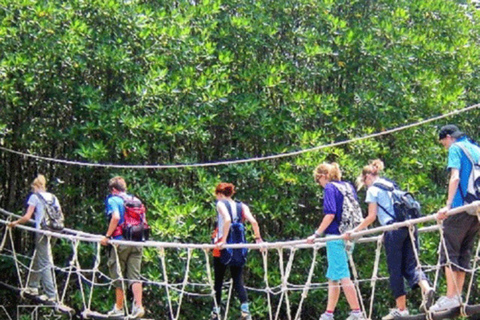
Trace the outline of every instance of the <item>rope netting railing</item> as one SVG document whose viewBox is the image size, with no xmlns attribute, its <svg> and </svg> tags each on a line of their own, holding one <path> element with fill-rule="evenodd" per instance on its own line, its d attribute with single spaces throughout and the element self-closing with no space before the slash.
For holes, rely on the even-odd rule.
<svg viewBox="0 0 480 320">
<path fill-rule="evenodd" d="M 246 244 L 224 245 L 233 248 L 247 248 L 255 250 L 263 270 L 263 285 L 247 283 L 247 290 L 258 295 L 264 295 L 267 312 L 264 318 L 270 320 L 289 319 L 300 320 L 305 312 L 305 305 L 310 293 L 328 288 L 328 282 L 314 282 L 319 276 L 319 250 L 325 246 L 327 241 L 342 239 L 340 236 L 316 239 L 312 245 L 303 240 L 283 241 L 255 244 Z M 25 225 L 18 225 L 17 228 L 29 233 L 34 233 L 39 239 L 47 239 L 48 247 L 48 258 L 52 267 L 58 310 L 66 312 L 77 312 L 82 318 L 100 318 L 104 316 L 95 309 L 97 304 L 95 298 L 99 291 L 107 291 L 117 279 L 111 279 L 102 269 L 102 247 L 100 243 L 102 236 L 66 228 L 62 234 L 38 229 Z M 171 320 L 185 319 L 192 315 L 182 315 L 186 303 L 194 303 L 199 299 L 207 299 L 210 304 L 216 304 L 210 250 L 214 249 L 216 245 L 206 244 L 176 243 L 156 241 L 137 242 L 112 240 L 111 245 L 118 263 L 117 247 L 121 245 L 147 248 L 149 252 L 145 259 L 159 258 L 155 277 L 142 276 L 142 284 L 156 289 L 149 293 L 162 294 L 167 298 L 166 312 Z M 352 280 L 358 295 L 362 312 L 367 319 L 377 318 L 375 300 L 378 293 L 378 282 L 389 279 L 380 275 L 380 266 L 384 232 L 406 227 L 409 231 L 413 242 L 416 225 L 434 223 L 417 229 L 419 234 L 438 232 L 440 240 L 436 249 L 437 255 L 445 244 L 442 227 L 442 221 L 438 223 L 436 214 L 352 233 L 355 245 L 371 243 L 375 248 L 368 261 L 361 261 L 362 265 L 371 262 L 370 275 L 360 274 L 353 249 L 347 251 L 352 274 Z M 0 215 L 4 217 L 0 222 L 0 261 L 11 263 L 16 279 L 10 279 L 9 283 L 0 283 L 27 296 L 26 288 L 32 273 L 45 271 L 32 268 L 36 251 L 31 255 L 18 251 L 15 244 L 15 234 L 8 224 L 12 218 L 19 216 L 0 208 Z M 479 269 L 480 240 L 476 248 L 471 269 L 462 269 L 470 276 L 466 296 L 462 301 L 458 313 L 465 316 L 480 311 L 480 307 L 472 304 L 472 295 Z M 423 261 L 422 254 L 413 243 L 417 268 L 427 273 L 434 273 L 433 286 L 438 289 L 440 270 L 444 267 L 453 265 L 447 253 L 447 262 L 442 264 L 438 258 L 435 264 L 429 264 Z M 454 215 L 463 212 L 474 212 L 480 218 L 480 201 L 450 210 L 447 215 Z M 232 303 L 232 281 L 224 285 L 229 288 L 222 319 L 232 319 L 229 313 Z M 299 254 L 310 256 L 310 267 L 302 270 L 295 270 L 295 261 Z M 183 263 L 183 269 L 168 270 L 173 258 Z M 423 319 L 441 319 L 443 314 L 433 314 L 424 309 Z M 118 267 L 118 274 L 125 290 L 128 281 Z M 60 239 L 62 250 L 53 250 L 60 244 L 53 244 Z M 124 303 L 125 315 L 129 315 L 128 304 Z M 75 292 L 77 299 L 71 299 L 68 294 Z M 80 305 L 68 306 L 73 300 Z M 299 283 L 299 271 L 303 280 Z"/>
</svg>

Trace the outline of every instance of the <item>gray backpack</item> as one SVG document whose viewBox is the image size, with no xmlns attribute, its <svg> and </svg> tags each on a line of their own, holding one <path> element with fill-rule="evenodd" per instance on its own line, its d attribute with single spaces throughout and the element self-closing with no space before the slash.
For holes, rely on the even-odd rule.
<svg viewBox="0 0 480 320">
<path fill-rule="evenodd" d="M 361 209 L 359 204 L 357 200 L 354 195 L 353 187 L 348 183 L 343 184 L 339 183 L 331 182 L 340 192 L 344 198 L 342 209 L 342 216 L 341 220 L 339 224 L 339 230 L 342 234 L 347 231 L 351 230 L 357 226 L 362 222 L 363 218 Z"/>
<path fill-rule="evenodd" d="M 64 217 L 62 211 L 60 207 L 56 202 L 58 201 L 54 195 L 52 195 L 52 200 L 48 201 L 39 193 L 34 193 L 40 200 L 44 206 L 44 213 L 43 218 L 40 225 L 41 229 L 58 232 L 64 230 Z"/>
</svg>

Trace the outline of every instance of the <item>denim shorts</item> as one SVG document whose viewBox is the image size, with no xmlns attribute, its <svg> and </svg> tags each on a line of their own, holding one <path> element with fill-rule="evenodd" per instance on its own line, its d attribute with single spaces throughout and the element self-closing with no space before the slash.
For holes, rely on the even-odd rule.
<svg viewBox="0 0 480 320">
<path fill-rule="evenodd" d="M 334 281 L 338 281 L 345 278 L 350 278 L 350 273 L 348 261 L 347 253 L 345 249 L 345 245 L 344 240 L 332 240 L 326 242 L 328 267 L 326 276 L 329 280 Z"/>
</svg>

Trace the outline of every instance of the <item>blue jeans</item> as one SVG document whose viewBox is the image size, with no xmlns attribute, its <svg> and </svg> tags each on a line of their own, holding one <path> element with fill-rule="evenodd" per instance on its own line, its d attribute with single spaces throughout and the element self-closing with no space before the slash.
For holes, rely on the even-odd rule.
<svg viewBox="0 0 480 320">
<path fill-rule="evenodd" d="M 36 252 L 33 258 L 32 270 L 30 274 L 29 282 L 27 286 L 33 288 L 39 288 L 39 283 L 41 280 L 44 291 L 49 298 L 56 298 L 56 293 L 52 275 L 53 271 L 52 266 L 49 259 L 49 253 L 50 249 L 48 245 L 48 241 L 47 236 L 42 235 L 37 233 L 35 236 Z M 52 242 L 56 239 L 52 238 Z"/>
<path fill-rule="evenodd" d="M 404 283 L 404 279 L 407 279 L 409 285 L 412 289 L 417 287 L 420 280 L 425 280 L 427 279 L 424 273 L 420 270 L 416 269 L 417 264 L 408 228 L 404 227 L 396 230 L 385 232 L 384 244 L 386 252 L 390 283 L 390 287 L 393 292 L 395 299 L 406 294 Z M 418 244 L 415 230 L 415 245 L 418 250 Z"/>
</svg>

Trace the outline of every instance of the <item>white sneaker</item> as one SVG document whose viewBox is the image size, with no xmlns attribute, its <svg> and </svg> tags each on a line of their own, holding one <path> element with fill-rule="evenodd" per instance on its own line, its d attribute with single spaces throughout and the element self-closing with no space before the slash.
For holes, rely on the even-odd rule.
<svg viewBox="0 0 480 320">
<path fill-rule="evenodd" d="M 134 302 L 132 309 L 132 313 L 130 317 L 133 318 L 140 318 L 144 316 L 145 312 L 143 306 L 139 307 L 138 308 Z"/>
<path fill-rule="evenodd" d="M 324 313 L 320 316 L 319 320 L 334 320 L 334 318 L 333 314 L 331 314 L 324 312 L 326 313 Z"/>
<path fill-rule="evenodd" d="M 390 309 L 390 313 L 383 317 L 382 316 L 382 320 L 394 320 L 396 316 L 397 317 L 402 317 L 410 315 L 408 309 L 400 310 L 397 308 L 393 308 L 395 309 Z"/>
<path fill-rule="evenodd" d="M 24 292 L 30 295 L 37 296 L 39 293 L 38 288 L 28 287 L 27 286 L 24 290 Z"/>
<path fill-rule="evenodd" d="M 241 312 L 241 318 L 239 319 L 244 320 L 252 320 L 251 314 L 246 312 L 241 311 L 243 312 Z"/>
<path fill-rule="evenodd" d="M 449 298 L 445 296 L 441 296 L 438 300 L 434 305 L 430 307 L 429 311 L 432 312 L 436 312 L 445 311 L 453 308 L 458 307 L 461 305 L 460 300 L 461 300 L 459 296 L 456 296 L 452 298 Z"/>
<path fill-rule="evenodd" d="M 117 309 L 116 304 L 115 304 L 112 310 L 107 313 L 107 316 L 110 317 L 122 317 L 124 316 L 124 312 L 123 309 Z"/>
<path fill-rule="evenodd" d="M 355 311 L 357 312 L 351 311 L 348 318 L 345 320 L 365 320 L 365 317 L 364 317 L 362 312 L 360 311 Z"/>
</svg>

